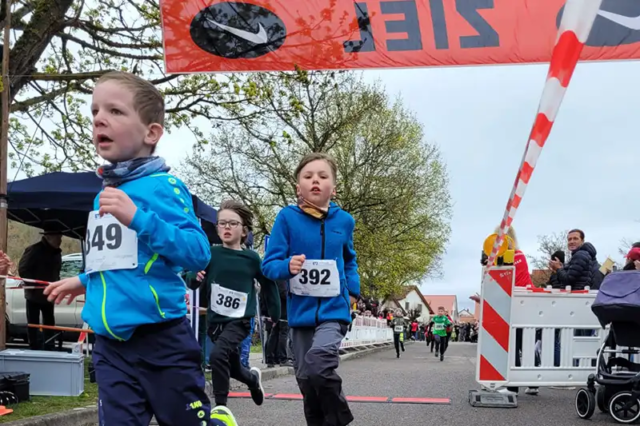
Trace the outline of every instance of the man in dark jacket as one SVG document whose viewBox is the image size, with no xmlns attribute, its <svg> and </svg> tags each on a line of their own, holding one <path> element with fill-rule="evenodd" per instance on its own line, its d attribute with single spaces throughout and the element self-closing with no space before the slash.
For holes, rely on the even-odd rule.
<svg viewBox="0 0 640 426">
<path fill-rule="evenodd" d="M 290 364 L 287 355 L 287 343 L 289 331 L 286 308 L 287 302 L 287 290 L 286 281 L 278 282 L 281 306 L 281 319 L 276 323 L 268 324 L 269 334 L 266 347 L 266 361 L 270 369 L 276 364 L 283 366 L 289 366 Z"/>
<path fill-rule="evenodd" d="M 61 262 L 61 250 L 62 234 L 55 232 L 44 232 L 41 241 L 26 248 L 20 260 L 18 269 L 20 277 L 52 282 L 60 280 Z M 36 289 L 24 289 L 26 304 L 27 323 L 32 324 L 41 324 L 55 326 L 54 305 L 48 301 L 42 290 Z M 51 350 L 55 348 L 54 338 L 55 334 L 54 330 L 44 330 L 44 340 L 41 339 L 40 330 L 36 328 L 28 328 L 29 347 L 33 350 Z M 39 320 L 42 312 L 42 324 Z"/>
<path fill-rule="evenodd" d="M 568 247 L 572 254 L 569 263 L 565 266 L 559 261 L 554 259 L 549 262 L 549 267 L 556 275 L 558 286 L 562 288 L 570 286 L 572 290 L 582 290 L 587 286 L 591 286 L 595 272 L 599 266 L 596 258 L 597 252 L 594 246 L 590 243 L 584 241 L 585 236 L 583 230 L 575 229 L 568 232 Z"/>
</svg>

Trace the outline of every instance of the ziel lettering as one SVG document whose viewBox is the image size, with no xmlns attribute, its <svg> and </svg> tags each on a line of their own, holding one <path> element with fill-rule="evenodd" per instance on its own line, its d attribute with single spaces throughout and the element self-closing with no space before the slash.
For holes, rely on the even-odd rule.
<svg viewBox="0 0 640 426">
<path fill-rule="evenodd" d="M 457 12 L 478 34 L 459 36 L 459 46 L 464 49 L 494 47 L 500 47 L 499 34 L 482 16 L 478 10 L 494 9 L 494 0 L 428 0 L 431 12 L 431 24 L 434 35 L 434 47 L 438 50 L 450 48 L 450 38 L 447 28 L 447 19 L 444 7 L 444 1 L 455 1 Z M 385 28 L 387 33 L 400 33 L 408 35 L 405 39 L 387 39 L 385 43 L 388 52 L 414 51 L 423 49 L 421 26 L 419 20 L 416 0 L 380 1 L 380 8 L 382 15 L 404 15 L 404 20 L 385 20 Z M 344 50 L 348 53 L 376 51 L 375 39 L 369 12 L 369 8 L 366 2 L 355 2 L 354 6 L 360 34 L 360 40 L 352 40 L 344 42 Z"/>
</svg>

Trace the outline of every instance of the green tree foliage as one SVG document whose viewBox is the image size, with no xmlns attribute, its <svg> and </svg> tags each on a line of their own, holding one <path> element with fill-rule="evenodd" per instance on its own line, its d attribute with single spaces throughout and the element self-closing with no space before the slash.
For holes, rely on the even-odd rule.
<svg viewBox="0 0 640 426">
<path fill-rule="evenodd" d="M 450 201 L 446 169 L 436 146 L 425 142 L 421 126 L 399 101 L 392 104 L 379 84 L 366 84 L 359 74 L 343 72 L 298 72 L 250 75 L 242 84 L 259 89 L 246 108 L 236 110 L 235 122 L 222 125 L 212 133 L 210 144 L 196 147 L 182 169 L 182 174 L 193 190 L 215 206 L 228 197 L 241 200 L 256 213 L 258 235 L 268 233 L 279 208 L 295 201 L 295 179 L 293 173 L 300 158 L 308 152 L 328 152 L 336 158 L 338 165 L 338 193 L 335 201 L 356 218 L 355 246 L 358 253 L 363 293 L 380 298 L 395 293 L 401 285 L 417 281 L 434 272 L 449 236 Z"/>
<path fill-rule="evenodd" d="M 11 25 L 12 31 L 12 43 L 9 75 L 11 82 L 10 159 L 12 167 L 17 167 L 24 158 L 22 169 L 32 175 L 36 168 L 45 171 L 68 169 L 75 171 L 95 167 L 97 161 L 91 142 L 90 96 L 96 79 L 106 72 L 113 70 L 130 71 L 152 81 L 164 93 L 167 104 L 167 128 L 186 127 L 191 129 L 197 141 L 205 140 L 193 121 L 200 117 L 209 120 L 224 119 L 226 109 L 234 110 L 248 95 L 237 82 L 237 76 L 216 77 L 204 74 L 181 76 L 164 74 L 159 4 L 156 0 L 13 0 Z M 4 23 L 6 12 L 0 9 L 0 22 Z"/>
</svg>

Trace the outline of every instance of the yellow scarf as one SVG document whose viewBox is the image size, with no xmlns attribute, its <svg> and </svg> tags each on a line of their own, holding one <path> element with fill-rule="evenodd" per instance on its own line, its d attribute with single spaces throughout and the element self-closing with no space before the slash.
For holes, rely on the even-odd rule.
<svg viewBox="0 0 640 426">
<path fill-rule="evenodd" d="M 307 214 L 317 219 L 325 219 L 328 213 L 328 209 L 323 208 L 319 207 L 300 196 L 298 199 L 298 205 L 301 210 Z"/>
</svg>

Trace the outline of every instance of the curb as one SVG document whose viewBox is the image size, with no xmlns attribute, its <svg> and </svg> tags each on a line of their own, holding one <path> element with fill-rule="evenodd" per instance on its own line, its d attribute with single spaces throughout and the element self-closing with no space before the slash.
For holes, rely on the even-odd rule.
<svg viewBox="0 0 640 426">
<path fill-rule="evenodd" d="M 46 415 L 5 423 L 8 426 L 97 426 L 98 410 L 96 406 L 90 406 L 88 407 L 78 408 L 64 412 Z M 392 347 L 392 342 L 370 346 L 360 349 L 354 348 L 344 352 L 340 356 L 340 361 L 345 361 L 360 358 Z M 293 367 L 278 367 L 271 369 L 266 369 L 262 371 L 262 380 L 266 381 L 295 374 Z M 237 390 L 245 387 L 245 385 L 232 380 L 230 390 Z M 207 382 L 205 389 L 208 395 L 212 395 L 210 382 Z"/>
<path fill-rule="evenodd" d="M 90 406 L 88 407 L 78 408 L 71 410 L 58 413 L 34 417 L 6 423 L 7 426 L 96 426 L 98 417 L 98 410 L 96 406 Z"/>
</svg>

